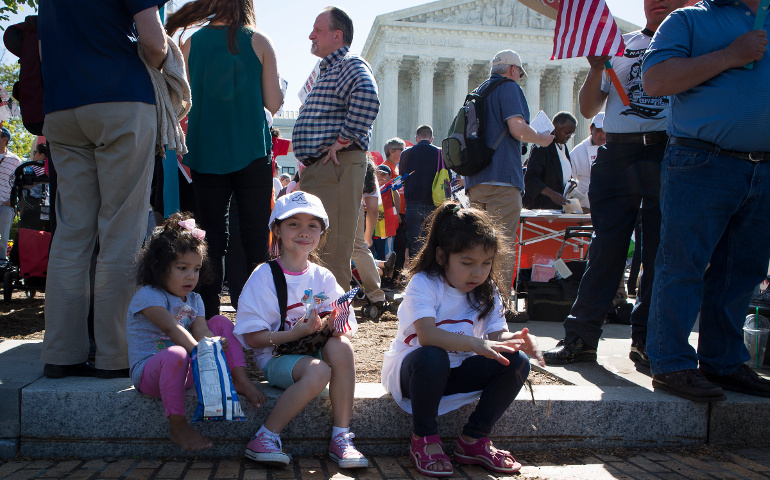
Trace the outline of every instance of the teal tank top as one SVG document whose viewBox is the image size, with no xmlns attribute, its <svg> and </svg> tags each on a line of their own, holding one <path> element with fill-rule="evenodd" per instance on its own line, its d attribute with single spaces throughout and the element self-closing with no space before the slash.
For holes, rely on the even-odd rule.
<svg viewBox="0 0 770 480">
<path fill-rule="evenodd" d="M 262 66 L 251 45 L 252 30 L 244 27 L 237 34 L 238 53 L 234 55 L 228 50 L 228 28 L 203 27 L 192 35 L 188 62 L 192 95 L 192 106 L 188 118 L 187 142 L 188 151 L 182 163 L 199 173 L 226 174 L 241 170 L 259 158 L 267 167 L 272 162 L 268 155 L 272 145 L 271 137 L 264 109 L 261 84 Z"/>
</svg>

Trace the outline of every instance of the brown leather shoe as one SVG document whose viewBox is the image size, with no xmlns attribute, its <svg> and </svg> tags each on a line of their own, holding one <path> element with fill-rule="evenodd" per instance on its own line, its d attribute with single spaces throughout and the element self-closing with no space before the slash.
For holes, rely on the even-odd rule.
<svg viewBox="0 0 770 480">
<path fill-rule="evenodd" d="M 696 402 L 714 402 L 726 400 L 725 392 L 718 386 L 713 384 L 707 380 L 699 370 L 695 369 L 688 369 L 662 374 L 654 374 L 652 377 L 652 384 L 655 389 L 659 389 L 680 397 Z"/>
<path fill-rule="evenodd" d="M 713 374 L 700 369 L 705 378 L 717 385 L 721 386 L 723 389 L 742 393 L 757 396 L 770 397 L 770 381 L 761 377 L 752 369 L 748 366 L 744 364 L 730 374 L 722 376 Z"/>
</svg>

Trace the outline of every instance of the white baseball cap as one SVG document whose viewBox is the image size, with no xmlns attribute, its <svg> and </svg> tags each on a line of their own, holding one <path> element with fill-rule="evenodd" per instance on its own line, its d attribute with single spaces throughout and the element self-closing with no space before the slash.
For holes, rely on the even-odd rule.
<svg viewBox="0 0 770 480">
<path fill-rule="evenodd" d="M 501 65 L 513 65 L 517 66 L 521 69 L 522 73 L 521 77 L 523 78 L 526 77 L 526 71 L 523 69 L 521 59 L 518 53 L 512 50 L 504 50 L 499 52 L 498 52 L 492 61 L 492 66 Z"/>
<path fill-rule="evenodd" d="M 601 112 L 596 115 L 592 118 L 591 124 L 595 126 L 597 128 L 602 129 L 603 127 L 603 123 L 605 116 L 605 112 Z"/>
<path fill-rule="evenodd" d="M 324 224 L 324 229 L 329 229 L 329 222 L 327 214 L 320 199 L 313 195 L 303 191 L 295 191 L 290 194 L 282 196 L 277 200 L 269 221 L 269 228 L 271 228 L 276 220 L 283 220 L 299 213 L 306 213 L 320 218 Z"/>
</svg>

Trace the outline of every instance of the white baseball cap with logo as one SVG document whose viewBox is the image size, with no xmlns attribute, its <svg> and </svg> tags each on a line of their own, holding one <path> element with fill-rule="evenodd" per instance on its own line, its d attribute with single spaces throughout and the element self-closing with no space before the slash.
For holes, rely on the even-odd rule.
<svg viewBox="0 0 770 480">
<path fill-rule="evenodd" d="M 276 220 L 283 220 L 299 213 L 305 213 L 320 218 L 324 224 L 324 229 L 329 229 L 329 219 L 321 201 L 318 197 L 303 191 L 295 191 L 290 194 L 282 196 L 277 200 L 269 221 L 269 228 L 271 228 Z"/>
<path fill-rule="evenodd" d="M 523 68 L 521 59 L 518 53 L 512 50 L 505 50 L 498 52 L 492 61 L 492 66 L 501 65 L 514 65 L 520 68 L 522 73 L 521 76 L 523 78 L 527 76 L 526 72 Z"/>
<path fill-rule="evenodd" d="M 591 122 L 592 125 L 597 128 L 602 129 L 603 127 L 603 122 L 605 117 L 605 113 L 604 112 L 600 112 L 594 116 Z"/>
</svg>

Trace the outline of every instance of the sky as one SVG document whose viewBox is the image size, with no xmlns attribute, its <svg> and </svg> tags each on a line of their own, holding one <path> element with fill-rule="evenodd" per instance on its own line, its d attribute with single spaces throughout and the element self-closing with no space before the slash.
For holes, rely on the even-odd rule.
<svg viewBox="0 0 770 480">
<path fill-rule="evenodd" d="M 310 53 L 310 42 L 308 38 L 317 14 L 327 5 L 333 4 L 347 11 L 354 21 L 354 41 L 351 47 L 352 52 L 360 54 L 376 16 L 428 3 L 421 0 L 390 0 L 386 2 L 380 2 L 356 0 L 333 0 L 294 0 L 274 1 L 254 0 L 257 13 L 258 27 L 272 39 L 277 55 L 280 75 L 289 83 L 285 100 L 285 110 L 298 110 L 300 104 L 297 93 L 319 59 Z M 644 27 L 643 0 L 605 0 L 614 16 Z M 24 11 L 17 15 L 12 16 L 10 21 L 0 23 L 4 27 L 23 21 L 25 15 L 35 14 L 28 6 Z M 16 57 L 6 51 L 1 60 L 6 63 L 15 61 Z M 184 4 L 186 0 L 176 0 L 177 5 Z"/>
</svg>

